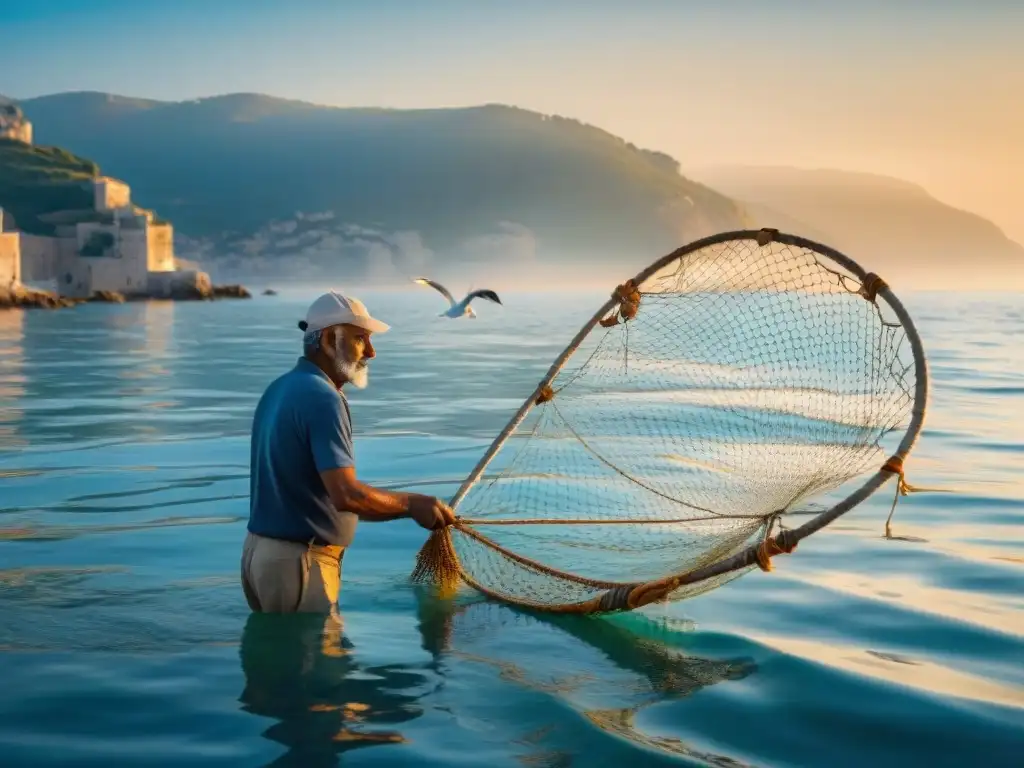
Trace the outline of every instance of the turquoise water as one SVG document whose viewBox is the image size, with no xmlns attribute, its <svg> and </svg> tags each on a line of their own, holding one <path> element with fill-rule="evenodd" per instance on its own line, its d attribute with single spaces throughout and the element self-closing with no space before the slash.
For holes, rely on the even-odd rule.
<svg viewBox="0 0 1024 768">
<path fill-rule="evenodd" d="M 1019 765 L 1024 748 L 1024 475 L 1024 296 L 906 296 L 930 356 L 935 387 L 925 433 L 907 469 L 910 483 L 958 489 L 958 494 L 919 494 L 901 500 L 892 541 L 881 536 L 892 487 L 761 572 L 679 605 L 613 618 L 539 618 L 499 605 L 468 601 L 453 611 L 411 587 L 406 580 L 424 533 L 410 522 L 362 526 L 343 566 L 342 633 L 303 617 L 250 618 L 236 578 L 247 506 L 248 420 L 263 386 L 296 359 L 299 337 L 295 324 L 313 293 L 297 291 L 235 303 L 87 305 L 69 311 L 0 312 L 0 764 L 4 766 L 511 765 L 754 765 L 758 766 Z M 602 296 L 506 296 L 506 307 L 482 306 L 478 321 L 443 321 L 433 294 L 413 292 L 364 296 L 395 330 L 380 338 L 369 389 L 351 393 L 360 475 L 378 484 L 450 495 Z"/>
</svg>

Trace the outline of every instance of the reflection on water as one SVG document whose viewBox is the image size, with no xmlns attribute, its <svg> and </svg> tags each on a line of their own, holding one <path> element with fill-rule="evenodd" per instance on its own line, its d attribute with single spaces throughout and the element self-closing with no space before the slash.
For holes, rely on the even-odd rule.
<svg viewBox="0 0 1024 768">
<path fill-rule="evenodd" d="M 264 737 L 288 748 L 286 756 L 273 765 L 336 766 L 336 756 L 352 749 L 383 743 L 400 743 L 404 739 L 395 727 L 422 714 L 415 694 L 406 691 L 424 683 L 424 673 L 400 666 L 361 667 L 350 653 L 351 644 L 345 641 L 341 616 L 312 614 L 283 615 L 251 614 L 245 625 L 239 652 L 246 685 L 238 698 L 246 712 L 277 721 L 263 732 Z"/>
<path fill-rule="evenodd" d="M 175 340 L 174 326 L 176 302 L 172 301 L 147 301 L 137 305 L 143 310 L 137 322 L 145 333 L 145 352 L 147 357 L 162 357 L 172 350 Z"/>
<path fill-rule="evenodd" d="M 926 584 L 918 577 L 887 573 L 884 578 L 873 577 L 869 574 L 851 574 L 838 569 L 829 573 L 817 574 L 814 579 L 816 586 L 854 595 L 865 600 L 878 600 L 892 603 L 904 610 L 914 610 L 926 615 L 931 614 L 994 629 L 1024 639 L 1024 595 L 987 596 L 982 594 L 968 593 Z M 1000 604 L 1008 599 L 1017 603 L 1018 611 L 1005 611 Z M 1024 704 L 1024 689 L 1020 700 Z"/>
<path fill-rule="evenodd" d="M 757 666 L 750 657 L 705 658 L 686 651 L 686 632 L 693 627 L 682 621 L 658 622 L 641 614 L 599 618 L 530 612 L 487 601 L 474 601 L 460 605 L 421 597 L 419 601 L 419 620 L 425 648 L 438 655 L 485 666 L 497 672 L 501 680 L 571 703 L 592 725 L 640 746 L 655 746 L 665 753 L 727 763 L 729 759 L 701 751 L 682 739 L 656 739 L 636 725 L 636 717 L 647 708 L 683 699 L 720 683 L 740 681 L 756 672 Z M 533 762 L 567 764 L 583 756 L 570 730 L 560 733 L 550 727 L 523 737 L 522 744 L 529 747 Z"/>
<path fill-rule="evenodd" d="M 988 680 L 937 664 L 900 655 L 859 648 L 854 646 L 794 639 L 752 635 L 757 640 L 782 652 L 813 658 L 830 666 L 887 681 L 915 687 L 937 694 L 982 702 L 993 702 L 1007 707 L 1024 708 L 1024 688 Z"/>
<path fill-rule="evenodd" d="M 341 615 L 250 615 L 245 625 L 239 651 L 245 683 L 239 699 L 245 712 L 275 720 L 261 735 L 288 750 L 273 765 L 334 766 L 337 756 L 356 748 L 409 743 L 403 727 L 422 716 L 430 696 L 445 688 L 452 660 L 491 668 L 505 682 L 572 701 L 593 724 L 644 746 L 655 745 L 667 753 L 715 758 L 693 750 L 681 740 L 654 739 L 632 724 L 636 715 L 646 706 L 688 696 L 704 687 L 745 678 L 757 669 L 749 658 L 714 660 L 689 655 L 663 641 L 680 633 L 641 618 L 632 620 L 633 627 L 575 616 L 536 615 L 490 602 L 455 603 L 433 599 L 423 590 L 415 590 L 421 646 L 431 655 L 423 664 L 367 664 L 359 661 L 360 651 L 346 636 Z M 573 759 L 573 743 L 549 731 L 524 733 L 516 742 L 523 762 Z M 514 650 L 517 640 L 535 643 L 535 653 L 527 656 Z"/>
<path fill-rule="evenodd" d="M 27 443 L 19 431 L 20 415 L 20 402 L 25 394 L 23 327 L 25 312 L 21 310 L 0 310 L 0 452 L 16 450 Z"/>
<path fill-rule="evenodd" d="M 124 305 L 125 312 L 110 315 L 106 320 L 109 336 L 117 341 L 110 351 L 112 356 L 127 363 L 118 369 L 118 393 L 127 396 L 155 394 L 164 389 L 159 383 L 171 374 L 168 357 L 173 356 L 175 303 L 171 301 L 152 301 Z M 150 400 L 146 406 L 154 408 L 154 403 Z"/>
</svg>

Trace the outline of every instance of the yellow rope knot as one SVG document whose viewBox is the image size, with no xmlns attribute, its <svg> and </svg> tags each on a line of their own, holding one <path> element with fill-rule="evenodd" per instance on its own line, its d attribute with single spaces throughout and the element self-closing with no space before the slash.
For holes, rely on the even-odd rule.
<svg viewBox="0 0 1024 768">
<path fill-rule="evenodd" d="M 612 295 L 617 300 L 621 302 L 623 301 L 639 303 L 640 299 L 640 293 L 638 288 L 633 279 L 630 279 L 616 287 Z"/>
<path fill-rule="evenodd" d="M 549 401 L 554 398 L 554 392 L 550 385 L 546 384 L 541 387 L 534 404 L 538 405 Z"/>
<path fill-rule="evenodd" d="M 879 275 L 872 273 L 868 273 L 865 278 L 861 287 L 859 294 L 869 301 L 874 302 L 876 299 L 878 291 L 889 286 Z"/>
<path fill-rule="evenodd" d="M 906 483 L 902 457 L 894 456 L 888 459 L 882 467 L 882 471 L 890 472 L 897 475 L 897 488 L 890 511 L 885 524 L 885 534 L 886 538 L 891 538 L 891 523 L 899 496 L 907 496 L 911 491 L 911 487 Z"/>
<path fill-rule="evenodd" d="M 928 488 L 911 485 L 906 480 L 902 457 L 894 456 L 889 458 L 881 468 L 881 471 L 889 472 L 897 475 L 897 489 L 885 526 L 885 532 L 886 538 L 891 538 L 891 523 L 899 497 L 921 492 L 956 492 L 946 489 Z"/>
<path fill-rule="evenodd" d="M 610 327 L 619 324 L 619 318 L 625 321 L 633 319 L 637 314 L 641 298 L 640 290 L 634 281 L 630 279 L 616 287 L 611 296 L 619 303 L 617 309 L 599 321 L 601 327 Z"/>
<path fill-rule="evenodd" d="M 620 304 L 619 313 L 623 320 L 630 320 L 636 317 L 639 307 L 639 300 L 635 301 L 625 301 Z"/>
<path fill-rule="evenodd" d="M 897 491 L 898 495 L 907 496 L 909 493 L 927 491 L 928 489 L 916 487 L 906 482 L 903 461 L 901 457 L 895 456 L 889 458 L 882 467 L 882 471 L 886 471 L 898 475 Z"/>
<path fill-rule="evenodd" d="M 756 558 L 757 564 L 762 571 L 769 572 L 773 570 L 771 558 L 776 555 L 793 553 L 797 546 L 796 542 L 791 545 L 785 543 L 785 533 L 779 535 L 784 539 L 780 543 L 779 536 L 773 537 L 766 537 L 756 551 Z"/>
<path fill-rule="evenodd" d="M 656 602 L 665 600 L 671 592 L 678 588 L 681 582 L 681 578 L 677 576 L 670 579 L 650 584 L 645 584 L 631 590 L 625 602 L 629 609 L 633 609 Z"/>
</svg>

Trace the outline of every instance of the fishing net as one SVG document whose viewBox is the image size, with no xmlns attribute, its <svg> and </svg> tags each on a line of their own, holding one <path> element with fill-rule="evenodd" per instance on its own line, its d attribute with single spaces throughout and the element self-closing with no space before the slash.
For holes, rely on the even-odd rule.
<svg viewBox="0 0 1024 768">
<path fill-rule="evenodd" d="M 904 482 L 903 463 L 921 430 L 927 395 L 927 368 L 920 340 L 907 313 L 883 281 L 832 249 L 795 236 L 764 230 L 726 233 L 695 242 L 663 258 L 621 286 L 579 332 L 478 463 L 450 503 L 458 514 L 457 524 L 431 534 L 419 555 L 413 579 L 433 583 L 449 594 L 461 581 L 492 597 L 531 608 L 580 614 L 627 610 L 656 601 L 677 600 L 710 590 L 756 567 L 771 571 L 771 559 L 863 501 L 889 479 L 897 477 L 897 496 L 913 489 Z"/>
</svg>

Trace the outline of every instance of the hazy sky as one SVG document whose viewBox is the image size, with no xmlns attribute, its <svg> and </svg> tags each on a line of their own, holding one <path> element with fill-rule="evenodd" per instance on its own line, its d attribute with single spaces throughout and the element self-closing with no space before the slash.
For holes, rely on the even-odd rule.
<svg viewBox="0 0 1024 768">
<path fill-rule="evenodd" d="M 184 99 L 245 90 L 344 106 L 426 107 L 500 102 L 575 117 L 600 126 L 635 143 L 673 153 L 686 168 L 723 163 L 786 164 L 876 171 L 918 182 L 942 200 L 989 217 L 1020 243 L 1024 236 L 1024 0 L 851 0 L 847 2 L 759 0 L 624 0 L 620 2 L 553 0 L 488 1 L 196 0 L 33 0 L 4 3 L 0 15 L 0 92 L 18 99 L 67 90 L 96 90 L 162 99 Z"/>
</svg>

